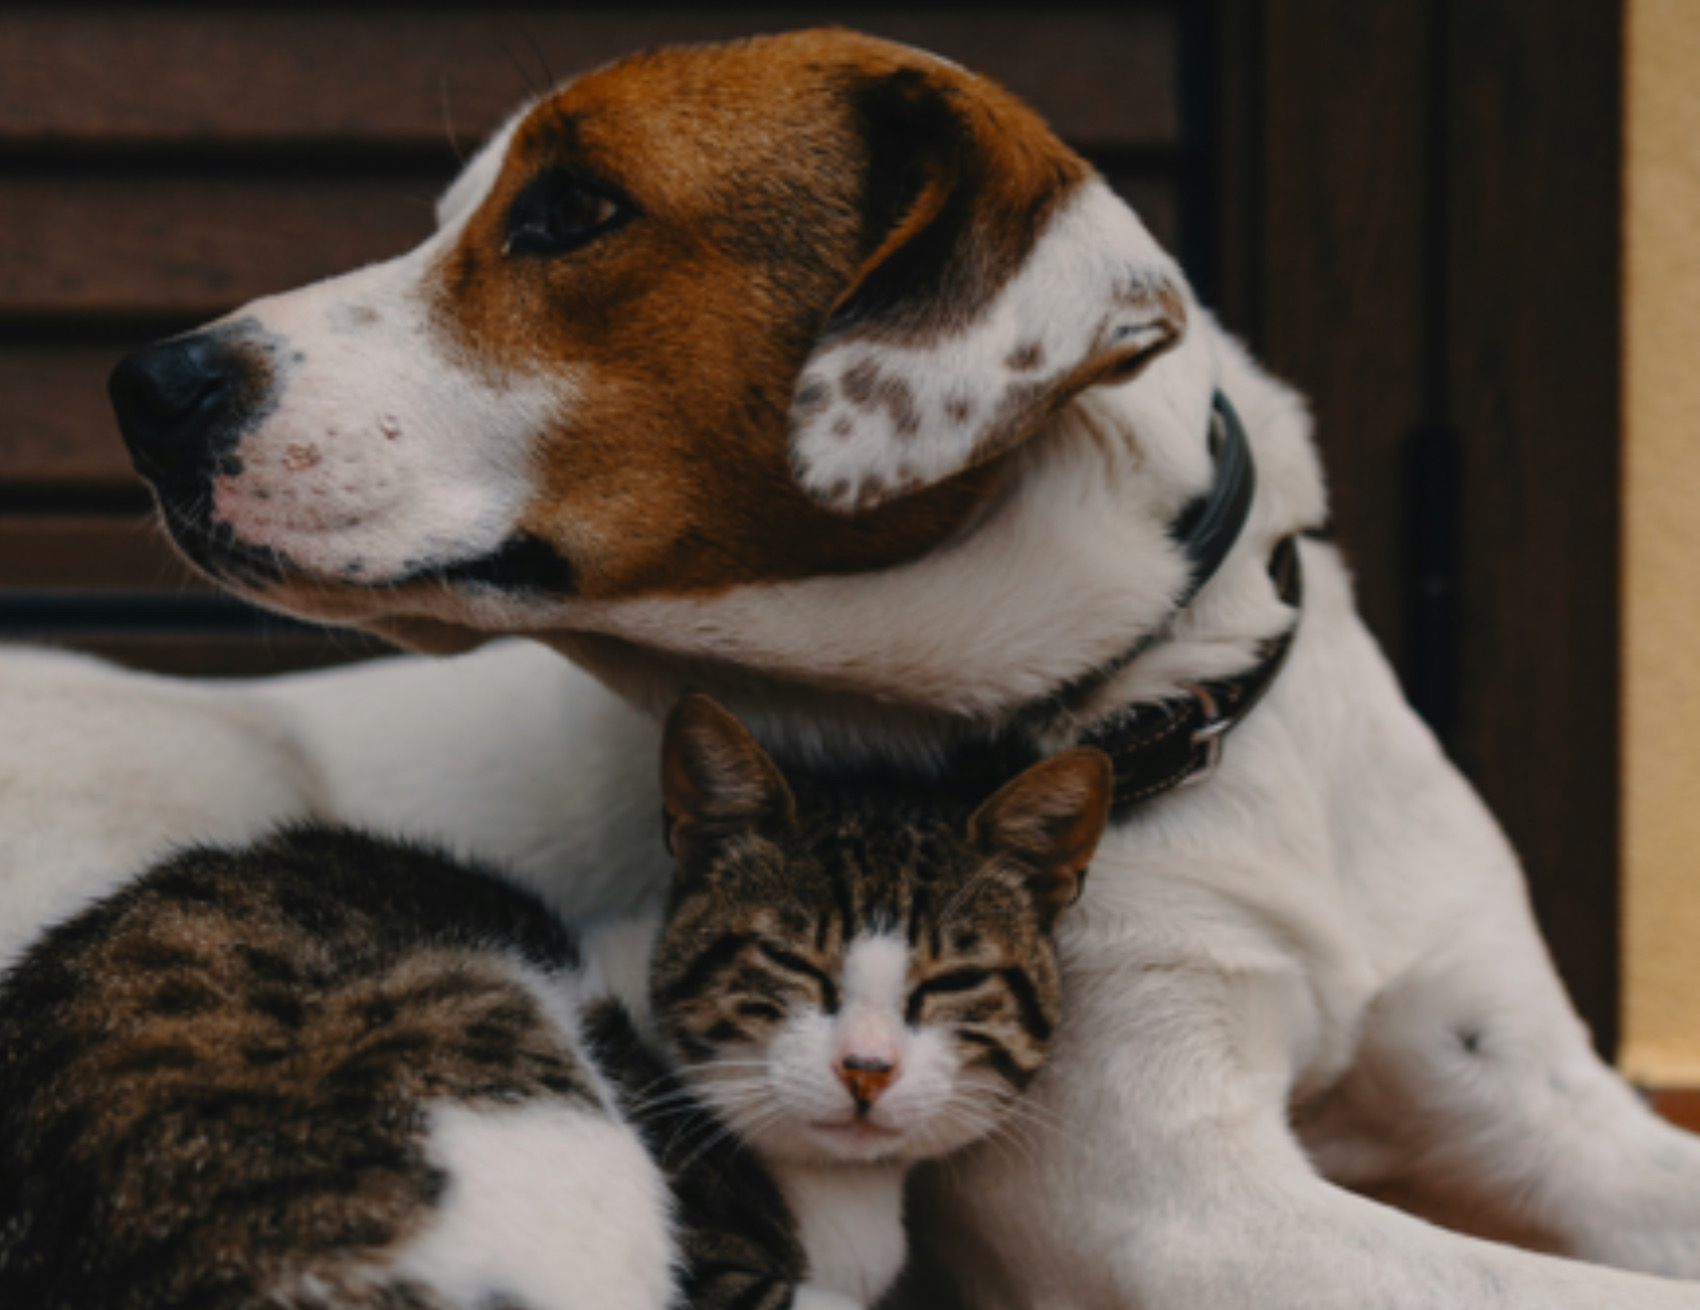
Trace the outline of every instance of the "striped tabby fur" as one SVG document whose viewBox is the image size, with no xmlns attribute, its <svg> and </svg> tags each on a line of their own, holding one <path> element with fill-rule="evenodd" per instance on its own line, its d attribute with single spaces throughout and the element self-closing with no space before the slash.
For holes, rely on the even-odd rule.
<svg viewBox="0 0 1700 1310">
<path fill-rule="evenodd" d="M 426 1114 L 447 1101 L 491 1109 L 546 1100 L 599 1119 L 614 1113 L 597 1075 L 545 1002 L 546 988 L 570 985 L 579 959 L 572 938 L 529 894 L 435 853 L 336 829 L 296 828 L 242 850 L 196 849 L 177 856 L 48 934 L 8 975 L 0 992 L 0 1305 L 46 1310 L 154 1310 L 282 1304 L 430 1308 L 452 1304 L 408 1277 L 382 1278 L 370 1268 L 421 1234 L 453 1179 L 427 1153 Z"/>
<path fill-rule="evenodd" d="M 324 827 L 292 828 L 247 848 L 186 850 L 49 933 L 0 982 L 0 1305 L 45 1310 L 355 1310 L 634 1310 L 642 1306 L 758 1310 L 871 1304 L 902 1263 L 899 1187 L 906 1164 L 983 1134 L 1040 1068 L 1061 1009 L 1051 922 L 1074 892 L 1103 822 L 1108 765 L 1083 753 L 1037 766 L 966 821 L 921 798 L 792 790 L 741 727 L 713 703 L 690 697 L 669 722 L 664 774 L 678 875 L 668 918 L 654 944 L 649 993 L 631 1005 L 590 991 L 574 938 L 529 892 L 433 851 Z M 849 1046 L 890 1039 L 895 1073 L 839 1068 Z M 923 1073 L 932 1078 L 896 1129 L 878 1123 Z M 819 1240 L 825 1230 L 852 1233 L 848 1249 Z M 867 1004 L 871 977 L 887 1014 Z"/>
<path fill-rule="evenodd" d="M 1111 780 L 1108 760 L 1094 751 L 1069 751 L 1031 768 L 970 814 L 938 796 L 875 786 L 791 784 L 735 719 L 705 697 L 686 697 L 669 720 L 662 785 L 678 875 L 649 973 L 653 1025 L 690 1090 L 769 1167 L 791 1210 L 807 1260 L 803 1296 L 830 1294 L 833 1304 L 872 1304 L 890 1287 L 904 1259 L 900 1193 L 906 1168 L 992 1132 L 1042 1067 L 1060 1018 L 1062 999 L 1053 925 L 1074 897 L 1105 825 Z"/>
</svg>

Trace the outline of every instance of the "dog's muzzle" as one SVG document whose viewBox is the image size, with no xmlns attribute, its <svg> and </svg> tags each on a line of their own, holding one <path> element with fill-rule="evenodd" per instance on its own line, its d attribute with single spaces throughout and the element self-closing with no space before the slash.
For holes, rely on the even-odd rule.
<svg viewBox="0 0 1700 1310">
<path fill-rule="evenodd" d="M 271 552 L 244 547 L 211 520 L 212 486 L 216 476 L 241 472 L 238 448 L 243 436 L 274 410 L 279 384 L 278 343 L 250 320 L 197 332 L 142 348 L 119 361 L 108 381 L 109 396 L 135 469 L 155 490 L 164 523 L 176 542 L 194 562 L 223 580 L 258 586 L 277 578 L 280 562 Z"/>
<path fill-rule="evenodd" d="M 274 380 L 271 352 L 258 333 L 239 324 L 196 333 L 148 346 L 125 357 L 114 369 L 107 388 L 136 471 L 169 500 L 201 494 L 212 476 L 232 460 L 242 432 L 257 420 L 268 405 Z"/>
</svg>

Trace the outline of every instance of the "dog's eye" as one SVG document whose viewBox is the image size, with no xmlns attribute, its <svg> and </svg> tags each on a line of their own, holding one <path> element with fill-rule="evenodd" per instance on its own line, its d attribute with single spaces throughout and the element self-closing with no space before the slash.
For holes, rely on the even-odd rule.
<svg viewBox="0 0 1700 1310">
<path fill-rule="evenodd" d="M 562 174 L 548 172 L 530 182 L 515 203 L 510 214 L 507 253 L 553 255 L 577 249 L 620 222 L 628 211 L 617 201 L 596 188 Z"/>
</svg>

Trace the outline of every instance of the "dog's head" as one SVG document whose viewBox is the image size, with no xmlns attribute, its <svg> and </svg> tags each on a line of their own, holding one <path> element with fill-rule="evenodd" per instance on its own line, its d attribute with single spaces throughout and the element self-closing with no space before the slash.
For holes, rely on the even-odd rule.
<svg viewBox="0 0 1700 1310">
<path fill-rule="evenodd" d="M 1184 333 L 1189 301 L 1178 271 L 1137 221 L 1030 110 L 989 82 L 939 58 L 844 31 L 822 31 L 641 55 L 581 78 L 524 109 L 484 148 L 441 202 L 437 235 L 396 260 L 250 305 L 218 325 L 131 355 L 112 377 L 123 433 L 178 545 L 213 578 L 266 605 L 443 645 L 484 632 L 569 629 L 593 608 L 883 569 L 931 553 L 971 524 L 1004 482 L 1013 451 L 1082 391 L 1127 381 Z"/>
</svg>

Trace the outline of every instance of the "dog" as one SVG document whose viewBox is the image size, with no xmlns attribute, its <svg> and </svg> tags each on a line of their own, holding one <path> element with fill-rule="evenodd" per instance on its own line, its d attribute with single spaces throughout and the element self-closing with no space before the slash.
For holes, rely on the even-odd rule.
<svg viewBox="0 0 1700 1310">
<path fill-rule="evenodd" d="M 431 836 L 510 863 L 574 913 L 637 905 L 660 885 L 653 718 L 687 686 L 712 692 L 788 760 L 952 779 L 1081 739 L 1119 751 L 1118 817 L 1064 935 L 1068 1013 L 1052 1070 L 1032 1088 L 1038 1120 L 1013 1150 L 990 1145 L 921 1180 L 911 1215 L 934 1272 L 972 1307 L 1700 1307 L 1700 1222 L 1700 1145 L 1656 1119 L 1592 1051 L 1537 935 L 1517 862 L 1491 817 L 1413 714 L 1359 618 L 1337 552 L 1304 534 L 1324 521 L 1325 497 L 1303 404 L 1219 329 L 1133 214 L 1024 106 L 974 73 L 913 50 L 830 30 L 646 54 L 584 76 L 516 112 L 443 197 L 436 235 L 401 258 L 247 306 L 228 320 L 129 357 L 111 383 L 122 431 L 179 548 L 205 573 L 262 606 L 367 629 L 439 655 L 522 634 L 558 652 L 503 644 L 439 664 L 418 660 L 213 691 L 120 674 L 65 657 L 10 655 L 0 682 L 17 738 L 0 797 L 9 893 L 40 922 L 99 890 L 145 847 L 312 813 Z"/>
</svg>

